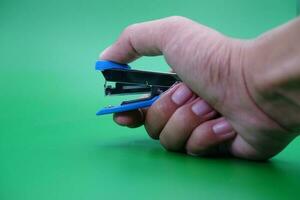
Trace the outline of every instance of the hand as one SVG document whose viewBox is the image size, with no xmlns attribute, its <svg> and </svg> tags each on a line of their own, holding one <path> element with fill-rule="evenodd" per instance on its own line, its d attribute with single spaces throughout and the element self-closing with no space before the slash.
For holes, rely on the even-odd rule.
<svg viewBox="0 0 300 200">
<path fill-rule="evenodd" d="M 279 60 L 271 57 L 275 54 L 270 53 L 276 46 L 275 38 L 287 28 L 283 27 L 281 32 L 276 30 L 256 40 L 239 40 L 227 37 L 209 28 L 182 17 L 171 17 L 165 19 L 132 25 L 126 28 L 116 43 L 111 46 L 102 53 L 101 59 L 111 60 L 121 63 L 128 63 L 142 56 L 150 56 L 163 55 L 167 62 L 183 81 L 184 84 L 176 85 L 160 97 L 158 101 L 147 110 L 126 112 L 115 115 L 115 121 L 120 124 L 135 127 L 144 124 L 147 131 L 152 138 L 159 139 L 166 149 L 174 151 L 184 151 L 193 155 L 198 155 L 225 152 L 237 157 L 256 160 L 267 159 L 277 154 L 294 138 L 298 135 L 294 127 L 299 127 L 300 121 L 295 112 L 299 113 L 299 103 L 290 109 L 289 101 L 284 100 L 280 101 L 281 110 L 287 111 L 286 118 L 291 115 L 293 123 L 289 124 L 278 112 L 273 113 L 278 102 L 273 99 L 265 100 L 274 94 L 280 86 L 290 83 L 289 78 L 282 78 L 277 74 L 270 73 L 270 69 L 265 66 L 272 66 L 275 62 L 277 66 L 284 65 L 286 59 Z M 297 46 L 292 50 L 295 55 L 294 63 L 300 63 L 298 59 L 300 50 Z M 265 77 L 269 81 L 265 83 L 261 77 Z M 284 53 L 281 51 L 274 51 L 279 55 Z"/>
</svg>

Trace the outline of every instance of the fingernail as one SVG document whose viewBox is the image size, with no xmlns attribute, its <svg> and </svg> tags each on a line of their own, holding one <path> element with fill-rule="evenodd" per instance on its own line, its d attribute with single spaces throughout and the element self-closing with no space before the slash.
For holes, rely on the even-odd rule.
<svg viewBox="0 0 300 200">
<path fill-rule="evenodd" d="M 231 125 L 225 120 L 224 120 L 220 122 L 219 122 L 212 127 L 214 128 L 212 128 L 214 133 L 217 135 L 226 134 L 234 131 L 233 130 L 233 129 Z"/>
<path fill-rule="evenodd" d="M 179 86 L 173 94 L 171 98 L 174 103 L 178 105 L 182 105 L 183 103 L 187 101 L 192 94 L 191 90 L 186 86 L 182 84 L 183 85 Z"/>
<path fill-rule="evenodd" d="M 207 114 L 212 111 L 212 108 L 203 100 L 198 100 L 197 102 L 193 104 L 192 109 L 192 110 L 196 115 L 201 116 L 205 116 L 203 115 Z"/>
</svg>

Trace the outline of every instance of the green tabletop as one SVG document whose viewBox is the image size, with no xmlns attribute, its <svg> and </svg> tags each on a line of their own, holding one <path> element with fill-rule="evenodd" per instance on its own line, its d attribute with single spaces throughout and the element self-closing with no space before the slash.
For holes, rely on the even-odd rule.
<svg viewBox="0 0 300 200">
<path fill-rule="evenodd" d="M 150 140 L 143 128 L 129 129 L 115 125 L 109 116 L 96 117 L 95 113 L 98 109 L 106 105 L 119 103 L 123 98 L 109 98 L 103 96 L 103 77 L 94 70 L 94 63 L 100 51 L 113 42 L 127 25 L 134 23 L 175 15 L 180 15 L 188 17 L 217 29 L 231 36 L 246 38 L 254 37 L 295 17 L 296 13 L 296 0 L 254 0 L 250 1 L 232 0 L 107 0 L 80 1 L 54 0 L 45 1 L 37 0 L 0 0 L 0 7 L 0 200 L 49 200 L 118 199 L 256 199 L 297 199 L 300 195 L 300 141 L 296 140 L 284 151 L 269 162 L 263 163 L 250 162 L 233 159 L 221 159 L 197 158 L 175 153 L 166 152 L 157 141 Z M 168 67 L 161 57 L 155 58 L 144 58 L 134 63 L 133 66 L 155 70 L 167 71 Z"/>
</svg>

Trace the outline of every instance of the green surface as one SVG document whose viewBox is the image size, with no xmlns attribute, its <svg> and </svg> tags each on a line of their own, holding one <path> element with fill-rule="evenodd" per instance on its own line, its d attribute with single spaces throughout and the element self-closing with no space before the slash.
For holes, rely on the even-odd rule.
<svg viewBox="0 0 300 200">
<path fill-rule="evenodd" d="M 256 163 L 230 159 L 201 159 L 164 151 L 157 141 L 150 140 L 142 128 L 132 130 L 116 126 L 112 121 L 110 116 L 96 117 L 95 113 L 101 106 L 119 103 L 120 98 L 111 100 L 103 98 L 102 77 L 94 71 L 93 65 L 99 52 L 115 40 L 123 28 L 132 23 L 154 19 L 172 15 L 183 15 L 213 27 L 229 35 L 244 38 L 253 37 L 296 16 L 296 0 L 265 0 L 261 1 L 219 0 L 195 0 L 187 1 L 163 0 L 141 1 L 136 0 L 84 1 L 33 1 L 18 1 L 0 0 L 0 157 L 0 200 L 23 200 L 110 199 L 265 199 L 292 199 L 300 196 L 300 160 L 300 141 L 296 140 L 282 153 L 267 163 Z M 149 66 L 148 69 L 163 70 L 168 69 L 162 58 L 143 58 L 132 65 L 137 66 Z"/>
</svg>

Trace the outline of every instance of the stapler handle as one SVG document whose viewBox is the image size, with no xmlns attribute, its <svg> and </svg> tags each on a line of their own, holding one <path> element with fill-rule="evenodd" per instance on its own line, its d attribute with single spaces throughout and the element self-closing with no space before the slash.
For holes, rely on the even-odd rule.
<svg viewBox="0 0 300 200">
<path fill-rule="evenodd" d="M 127 70 L 131 69 L 129 65 L 126 64 L 122 64 L 111 61 L 104 60 L 100 60 L 96 62 L 95 69 L 101 71 L 107 70 L 110 69 L 126 69 L 124 70 L 129 69 Z"/>
<path fill-rule="evenodd" d="M 154 96 L 153 98 L 145 100 L 146 101 L 141 101 L 127 104 L 115 106 L 104 108 L 100 110 L 95 114 L 99 115 L 110 114 L 115 113 L 122 112 L 139 109 L 140 108 L 144 108 L 149 107 L 160 97 L 158 96 Z"/>
</svg>

